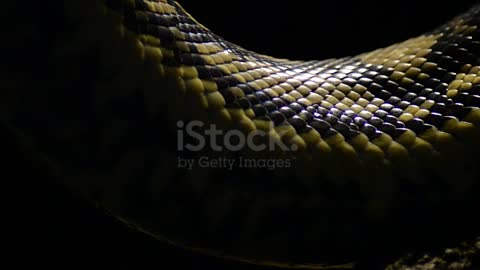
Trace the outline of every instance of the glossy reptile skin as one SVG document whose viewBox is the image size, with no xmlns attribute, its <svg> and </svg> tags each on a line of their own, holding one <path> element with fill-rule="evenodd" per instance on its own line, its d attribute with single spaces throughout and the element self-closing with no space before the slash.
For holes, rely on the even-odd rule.
<svg viewBox="0 0 480 270">
<path fill-rule="evenodd" d="M 75 1 L 65 11 L 74 30 L 72 38 L 60 44 L 59 63 L 71 63 L 83 57 L 92 58 L 88 66 L 63 71 L 58 85 L 44 91 L 2 93 L 2 120 L 57 174 L 57 178 L 75 192 L 81 194 L 123 221 L 162 240 L 205 253 L 260 264 L 296 267 L 324 268 L 350 262 L 382 248 L 384 243 L 419 238 L 432 230 L 425 221 L 452 219 L 466 228 L 474 211 L 478 208 L 478 167 L 480 107 L 480 7 L 476 7 L 432 32 L 383 49 L 353 57 L 320 61 L 288 61 L 257 54 L 223 40 L 198 23 L 175 2 L 167 0 L 112 0 L 108 1 Z M 238 130 L 246 134 L 260 129 L 268 135 L 261 139 L 283 141 L 289 150 L 255 152 L 247 150 L 215 152 L 207 148 L 197 152 L 177 151 L 179 121 L 200 120 L 224 130 Z M 258 168 L 209 169 L 196 167 L 191 170 L 179 167 L 179 159 L 196 159 L 207 156 L 218 157 L 280 160 L 291 165 L 273 170 Z M 69 91 L 69 85 L 87 80 L 91 83 L 81 91 Z M 439 222 L 434 231 L 452 230 L 449 222 Z"/>
</svg>

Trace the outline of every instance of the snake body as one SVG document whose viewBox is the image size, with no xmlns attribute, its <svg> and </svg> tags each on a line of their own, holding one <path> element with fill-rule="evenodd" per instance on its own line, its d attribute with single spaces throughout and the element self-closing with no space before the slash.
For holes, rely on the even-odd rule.
<svg viewBox="0 0 480 270">
<path fill-rule="evenodd" d="M 127 223 L 160 239 L 210 254 L 262 264 L 296 267 L 326 268 L 330 265 L 346 263 L 365 253 L 381 249 L 386 242 L 418 237 L 429 231 L 447 230 L 450 224 L 444 219 L 469 220 L 468 214 L 478 209 L 478 167 L 480 104 L 480 7 L 475 7 L 433 31 L 386 48 L 352 57 L 319 61 L 293 61 L 257 54 L 224 40 L 199 23 L 176 2 L 169 0 L 110 0 L 106 1 L 75 1 L 64 10 L 73 29 L 71 38 L 60 42 L 57 58 L 60 68 L 56 69 L 59 83 L 44 91 L 9 89 L 2 94 L 2 120 L 30 142 L 57 174 L 62 183 Z M 197 151 L 178 151 L 177 144 L 186 124 L 200 120 L 203 124 L 197 132 L 204 132 L 212 124 L 225 132 L 235 130 L 247 135 L 257 131 L 263 132 L 256 145 L 272 141 L 287 148 L 256 151 L 245 147 L 237 151 L 205 147 Z M 179 161 L 190 160 L 197 162 L 202 158 L 210 163 L 206 166 L 180 167 Z M 89 58 L 90 67 L 77 67 L 73 63 L 82 58 Z M 423 225 L 430 218 L 444 225 L 434 229 Z M 228 159 L 238 163 L 242 158 L 249 166 L 227 166 Z"/>
</svg>

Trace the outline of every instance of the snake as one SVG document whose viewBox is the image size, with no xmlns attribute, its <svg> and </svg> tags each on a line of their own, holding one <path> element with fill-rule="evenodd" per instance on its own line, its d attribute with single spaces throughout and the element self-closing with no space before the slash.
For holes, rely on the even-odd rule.
<svg viewBox="0 0 480 270">
<path fill-rule="evenodd" d="M 63 10 L 66 36 L 53 42 L 55 52 L 48 72 L 55 83 L 40 87 L 33 82 L 4 78 L 1 96 L 1 122 L 19 141 L 25 152 L 52 172 L 56 181 L 125 224 L 164 242 L 201 253 L 259 265 L 315 269 L 345 269 L 354 267 L 351 262 L 383 250 L 389 244 L 421 239 L 434 233 L 454 234 L 469 228 L 476 233 L 472 215 L 479 207 L 480 93 L 480 6 L 476 6 L 428 33 L 374 51 L 336 59 L 301 61 L 277 58 L 253 52 L 225 40 L 194 19 L 179 3 L 171 0 L 83 0 L 70 2 Z"/>
</svg>

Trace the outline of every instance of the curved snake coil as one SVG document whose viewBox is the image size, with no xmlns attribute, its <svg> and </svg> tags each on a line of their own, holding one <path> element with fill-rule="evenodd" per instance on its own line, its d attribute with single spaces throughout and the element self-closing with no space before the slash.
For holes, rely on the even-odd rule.
<svg viewBox="0 0 480 270">
<path fill-rule="evenodd" d="M 70 64 L 82 58 L 92 59 L 89 66 L 62 71 L 59 85 L 46 90 L 3 94 L 2 120 L 18 132 L 52 168 L 63 183 L 127 223 L 160 239 L 208 254 L 260 264 L 302 268 L 333 268 L 381 250 L 386 242 L 401 242 L 452 228 L 445 218 L 467 222 L 478 207 L 479 175 L 478 167 L 480 106 L 480 7 L 476 7 L 429 33 L 386 48 L 352 57 L 319 61 L 293 61 L 260 55 L 223 40 L 193 19 L 177 2 L 166 0 L 74 1 L 65 11 L 75 30 L 72 38 L 61 43 L 58 62 Z M 197 151 L 178 149 L 196 140 L 183 136 L 189 123 L 202 123 L 195 132 L 204 135 L 213 124 L 223 135 L 235 130 L 246 136 L 255 132 L 255 146 L 272 144 L 278 147 L 257 151 L 248 146 L 235 151 L 227 147 L 203 147 Z M 84 79 L 90 83 L 80 91 L 67 90 Z M 429 220 L 439 221 L 434 230 L 427 225 Z M 186 161 L 193 161 L 196 166 L 183 168 Z"/>
</svg>

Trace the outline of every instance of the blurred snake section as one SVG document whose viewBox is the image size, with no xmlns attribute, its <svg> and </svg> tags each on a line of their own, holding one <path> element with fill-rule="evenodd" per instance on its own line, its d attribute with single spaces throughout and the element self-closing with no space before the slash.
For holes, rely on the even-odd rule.
<svg viewBox="0 0 480 270">
<path fill-rule="evenodd" d="M 428 33 L 382 49 L 352 57 L 319 61 L 294 61 L 257 54 L 224 40 L 199 23 L 176 2 L 167 0 L 81 0 L 64 5 L 61 34 L 52 40 L 49 64 L 38 78 L 38 86 L 29 78 L 2 78 L 10 83 L 1 94 L 1 119 L 48 161 L 61 183 L 126 223 L 163 241 L 208 254 L 252 263 L 298 268 L 349 268 L 349 262 L 384 252 L 413 240 L 419 246 L 442 234 L 475 235 L 474 211 L 479 207 L 479 185 L 480 61 L 480 7 L 475 7 Z M 257 144 L 271 142 L 286 147 L 257 151 L 245 147 L 237 151 L 205 147 L 197 151 L 178 151 L 179 130 L 191 121 L 201 121 L 203 133 L 212 124 L 224 133 L 233 130 L 245 135 L 261 131 Z M 248 165 L 259 165 L 258 161 L 280 161 L 288 165 L 275 168 L 258 166 L 208 167 L 181 168 L 180 161 L 205 159 L 248 160 Z"/>
</svg>

